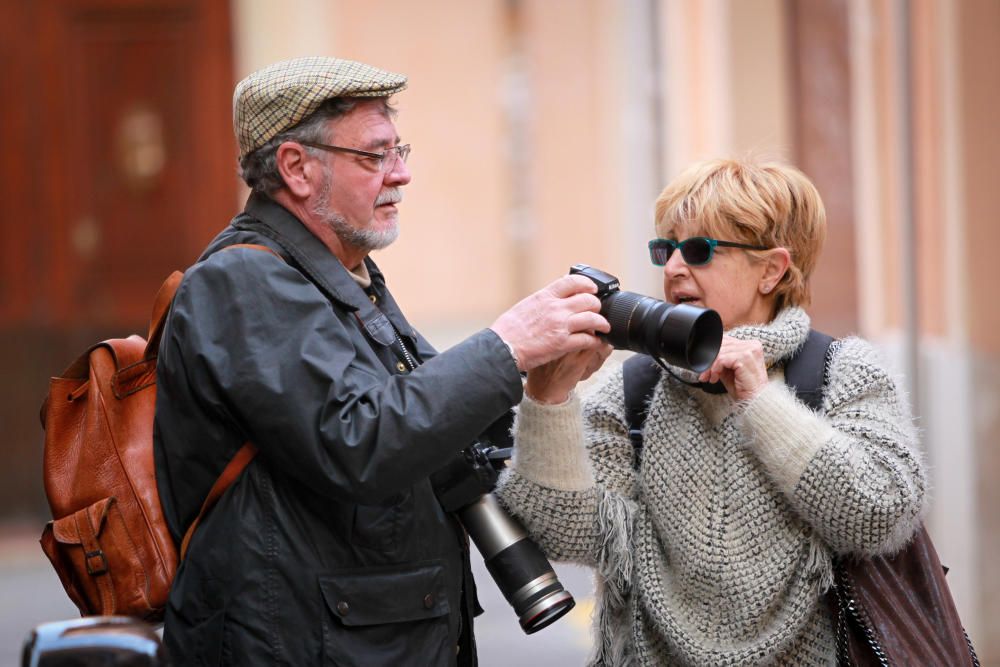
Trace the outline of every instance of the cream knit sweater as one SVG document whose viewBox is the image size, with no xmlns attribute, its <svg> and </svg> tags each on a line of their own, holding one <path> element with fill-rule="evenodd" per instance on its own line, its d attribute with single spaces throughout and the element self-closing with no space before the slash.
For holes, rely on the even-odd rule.
<svg viewBox="0 0 1000 667">
<path fill-rule="evenodd" d="M 802 309 L 790 308 L 768 325 L 734 329 L 731 336 L 761 340 L 772 381 L 757 397 L 743 404 L 687 386 L 664 374 L 651 399 L 640 471 L 633 470 L 633 447 L 627 435 L 621 370 L 611 375 L 581 409 L 576 397 L 559 406 L 540 405 L 526 398 L 517 418 L 515 461 L 497 489 L 502 502 L 522 520 L 551 558 L 582 563 L 596 568 L 599 602 L 595 617 L 595 665 L 825 665 L 835 663 L 834 629 L 822 595 L 832 582 L 831 553 L 875 554 L 899 549 L 915 529 L 925 502 L 925 475 L 907 405 L 870 344 L 855 337 L 839 341 L 831 358 L 822 416 L 806 408 L 783 383 L 782 363 L 804 343 L 810 321 Z"/>
</svg>

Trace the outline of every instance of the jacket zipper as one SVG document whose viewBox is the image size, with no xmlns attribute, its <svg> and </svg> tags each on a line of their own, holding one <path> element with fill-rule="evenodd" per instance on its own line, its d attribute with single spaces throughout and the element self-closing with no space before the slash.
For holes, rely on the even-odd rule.
<svg viewBox="0 0 1000 667">
<path fill-rule="evenodd" d="M 414 370 L 417 366 L 415 359 L 411 355 L 400 335 L 393 324 L 391 325 L 397 343 L 402 351 L 404 363 L 407 365 L 410 371 Z"/>
</svg>

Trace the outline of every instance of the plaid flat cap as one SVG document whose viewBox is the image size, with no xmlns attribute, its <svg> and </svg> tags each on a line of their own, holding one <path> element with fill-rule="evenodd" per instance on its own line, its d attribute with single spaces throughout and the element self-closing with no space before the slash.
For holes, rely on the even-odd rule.
<svg viewBox="0 0 1000 667">
<path fill-rule="evenodd" d="M 389 96 L 406 88 L 407 78 L 403 75 L 384 71 L 362 63 L 327 57 L 305 57 L 275 63 L 253 73 L 238 83 L 234 91 L 233 106 L 234 129 L 240 148 L 241 158 L 255 150 L 280 133 L 299 123 L 319 107 L 325 100 L 335 97 L 376 97 Z"/>
</svg>

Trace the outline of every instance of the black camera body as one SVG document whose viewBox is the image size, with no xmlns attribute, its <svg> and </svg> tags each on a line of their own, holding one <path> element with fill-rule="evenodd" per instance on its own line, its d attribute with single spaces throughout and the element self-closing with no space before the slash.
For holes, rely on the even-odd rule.
<svg viewBox="0 0 1000 667">
<path fill-rule="evenodd" d="M 568 273 L 582 275 L 593 281 L 597 288 L 596 296 L 603 302 L 605 298 L 616 292 L 620 291 L 620 282 L 618 278 L 610 274 L 585 264 L 574 264 Z"/>
<path fill-rule="evenodd" d="M 568 273 L 586 276 L 597 286 L 597 295 L 601 302 L 601 315 L 607 319 L 611 327 L 610 333 L 600 336 L 616 349 L 629 350 L 647 354 L 659 360 L 700 373 L 710 367 L 717 355 L 721 344 L 723 329 L 720 316 L 713 310 L 682 304 L 673 305 L 651 297 L 621 290 L 618 277 L 584 264 L 575 264 Z"/>
</svg>

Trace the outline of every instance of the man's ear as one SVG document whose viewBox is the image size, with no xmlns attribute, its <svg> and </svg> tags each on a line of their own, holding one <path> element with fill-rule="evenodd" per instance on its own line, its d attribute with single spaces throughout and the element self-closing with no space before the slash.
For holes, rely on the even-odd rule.
<svg viewBox="0 0 1000 667">
<path fill-rule="evenodd" d="M 759 288 L 762 293 L 767 294 L 771 293 L 783 277 L 788 270 L 791 264 L 791 260 L 790 253 L 787 248 L 781 247 L 769 250 L 765 259 L 766 263 L 765 268 L 759 283 Z"/>
<path fill-rule="evenodd" d="M 315 178 L 315 171 L 310 163 L 306 149 L 301 145 L 295 142 L 284 142 L 277 149 L 275 158 L 277 168 L 287 188 L 295 197 L 304 199 L 313 194 L 314 184 L 311 178 Z"/>
</svg>

